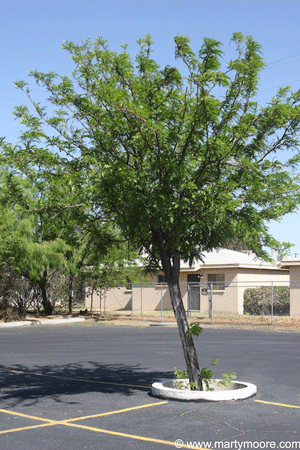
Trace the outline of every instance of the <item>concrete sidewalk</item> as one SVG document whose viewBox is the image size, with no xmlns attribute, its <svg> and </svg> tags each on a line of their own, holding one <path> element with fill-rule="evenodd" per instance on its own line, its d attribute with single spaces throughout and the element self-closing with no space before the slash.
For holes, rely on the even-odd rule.
<svg viewBox="0 0 300 450">
<path fill-rule="evenodd" d="M 70 324 L 82 322 L 86 322 L 84 318 L 79 317 L 77 318 L 62 318 L 58 319 L 54 318 L 48 319 L 32 319 L 24 321 L 17 321 L 2 323 L 0 323 L 0 328 L 7 328 L 37 325 L 47 325 L 66 324 Z"/>
</svg>

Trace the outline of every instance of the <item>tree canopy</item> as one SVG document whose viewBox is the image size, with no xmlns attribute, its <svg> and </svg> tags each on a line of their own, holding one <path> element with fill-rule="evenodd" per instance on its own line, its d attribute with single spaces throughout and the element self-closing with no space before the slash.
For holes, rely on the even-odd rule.
<svg viewBox="0 0 300 450">
<path fill-rule="evenodd" d="M 92 287 L 126 282 L 128 276 L 134 280 L 141 274 L 133 260 L 136 254 L 111 222 L 103 221 L 84 200 L 84 192 L 76 188 L 67 175 L 61 173 L 53 166 L 50 174 L 42 170 L 37 166 L 19 157 L 10 146 L 6 144 L 3 164 L 0 168 L 0 264 L 4 277 L 16 281 L 9 283 L 10 296 L 0 294 L 0 299 L 4 310 L 10 304 L 15 305 L 18 294 L 13 285 L 24 290 L 29 289 L 27 297 L 31 298 L 33 293 L 36 299 L 39 292 L 42 299 L 41 303 L 46 314 L 51 314 L 56 304 L 64 305 L 68 297 L 69 313 L 71 315 L 75 288 L 86 282 Z M 31 302 L 20 299 L 18 308 L 22 314 L 26 313 L 26 307 Z M 3 279 L 3 292 L 8 291 Z"/>
<path fill-rule="evenodd" d="M 267 222 L 295 209 L 299 201 L 299 176 L 294 171 L 299 161 L 298 136 L 300 121 L 300 91 L 292 92 L 288 87 L 280 89 L 266 106 L 260 107 L 255 98 L 259 88 L 259 76 L 264 67 L 260 45 L 250 36 L 246 37 L 236 32 L 231 40 L 237 51 L 236 58 L 224 63 L 221 42 L 206 38 L 197 54 L 192 49 L 188 37 L 180 35 L 175 37 L 175 55 L 184 65 L 184 69 L 168 66 L 161 68 L 152 57 L 153 43 L 149 35 L 138 41 L 139 51 L 133 60 L 125 45 L 119 53 L 112 51 L 106 41 L 100 37 L 93 43 L 89 40 L 80 45 L 69 42 L 63 46 L 74 61 L 75 67 L 71 77 L 50 73 L 30 72 L 37 83 L 45 88 L 48 95 L 46 106 L 32 100 L 29 85 L 23 81 L 16 84 L 31 98 L 34 111 L 24 105 L 15 109 L 25 129 L 20 138 L 20 146 L 13 151 L 23 160 L 37 165 L 48 174 L 54 167 L 62 169 L 85 194 L 90 206 L 115 223 L 124 236 L 136 248 L 147 255 L 149 266 L 162 268 L 166 276 L 184 350 L 190 380 L 201 386 L 200 370 L 181 299 L 179 284 L 180 259 L 191 260 L 201 257 L 200 253 L 239 239 L 258 254 L 267 257 L 264 246 L 279 248 L 279 243 L 268 233 Z M 289 156 L 283 160 L 278 156 L 281 152 Z"/>
</svg>

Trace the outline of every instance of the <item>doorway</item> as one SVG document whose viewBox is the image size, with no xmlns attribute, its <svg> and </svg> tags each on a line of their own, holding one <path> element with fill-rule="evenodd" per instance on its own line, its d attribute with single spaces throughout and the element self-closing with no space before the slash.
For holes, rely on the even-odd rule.
<svg viewBox="0 0 300 450">
<path fill-rule="evenodd" d="M 188 310 L 191 311 L 200 311 L 200 274 L 188 274 L 187 280 L 188 282 Z"/>
</svg>

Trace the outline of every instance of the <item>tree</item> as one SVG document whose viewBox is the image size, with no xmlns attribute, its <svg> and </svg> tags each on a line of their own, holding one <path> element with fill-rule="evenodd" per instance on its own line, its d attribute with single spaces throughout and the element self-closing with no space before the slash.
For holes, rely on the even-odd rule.
<svg viewBox="0 0 300 450">
<path fill-rule="evenodd" d="M 300 92 L 291 92 L 289 88 L 280 89 L 265 107 L 260 107 L 255 99 L 259 85 L 259 75 L 264 66 L 260 45 L 251 38 L 235 32 L 232 39 L 237 48 L 237 58 L 229 61 L 222 71 L 223 55 L 220 42 L 206 38 L 198 54 L 194 53 L 186 36 L 175 36 L 175 55 L 183 64 L 182 72 L 177 68 L 169 66 L 161 68 L 151 56 L 153 45 L 150 35 L 138 41 L 140 48 L 135 60 L 131 58 L 125 45 L 120 53 L 111 51 L 106 41 L 101 38 L 94 43 L 88 41 L 79 46 L 69 42 L 64 46 L 76 65 L 71 77 L 35 72 L 30 73 L 38 84 L 44 86 L 49 94 L 48 103 L 55 111 L 33 101 L 34 113 L 24 106 L 16 108 L 16 113 L 27 130 L 21 135 L 21 152 L 29 155 L 37 163 L 40 157 L 59 158 L 60 152 L 66 154 L 63 164 L 68 160 L 77 166 L 81 179 L 87 179 L 91 204 L 101 209 L 107 217 L 113 219 L 125 237 L 137 248 L 146 255 L 149 266 L 161 268 L 164 272 L 177 322 L 190 381 L 202 390 L 201 371 L 182 300 L 179 283 L 180 261 L 201 258 L 202 252 L 225 245 L 235 239 L 242 239 L 247 246 L 263 257 L 268 257 L 263 246 L 276 247 L 280 244 L 268 233 L 267 222 L 293 210 L 299 201 L 299 179 L 293 172 L 299 161 L 297 134 L 299 130 L 300 116 L 299 106 Z M 277 155 L 281 151 L 288 155 L 287 150 L 294 150 L 296 154 L 283 163 Z M 31 96 L 27 83 L 18 81 L 17 85 Z"/>
<path fill-rule="evenodd" d="M 67 250 L 65 254 L 64 272 L 68 278 L 68 304 L 69 314 L 72 314 L 72 309 L 74 293 L 74 283 L 87 285 L 92 288 L 120 284 L 124 283 L 128 277 L 134 282 L 140 280 L 142 276 L 140 268 L 136 265 L 137 252 L 133 250 L 111 223 L 91 220 L 87 217 L 84 223 L 84 217 L 78 218 L 68 216 L 68 211 L 61 210 L 61 215 L 67 219 L 65 226 L 62 230 L 64 242 L 68 244 Z"/>
<path fill-rule="evenodd" d="M 13 160 L 10 155 L 3 152 L 1 156 L 1 171 L 0 184 L 1 188 L 0 203 L 1 211 L 0 228 L 1 232 L 0 243 L 0 261 L 21 277 L 25 278 L 29 283 L 40 291 L 44 312 L 48 315 L 52 314 L 54 305 L 49 296 L 51 290 L 49 276 L 63 267 L 65 253 L 68 247 L 57 232 L 55 221 L 51 220 L 53 215 L 49 209 L 49 199 L 54 190 L 49 187 L 45 180 L 41 180 L 37 170 L 31 170 L 30 166 L 18 168 L 18 162 Z"/>
<path fill-rule="evenodd" d="M 40 289 L 44 311 L 47 315 L 52 313 L 53 307 L 47 295 L 48 289 L 48 275 L 50 269 L 61 267 L 63 262 L 64 242 L 59 238 L 48 241 L 38 242 L 34 227 L 35 221 L 33 216 L 21 220 L 12 210 L 5 211 L 2 208 L 0 223 L 0 260 L 3 265 L 6 265 L 18 273 L 18 275 L 25 278 Z"/>
<path fill-rule="evenodd" d="M 74 283 L 107 283 L 113 273 L 115 280 L 124 281 L 128 275 L 133 279 L 140 276 L 140 271 L 133 263 L 137 255 L 128 245 L 111 223 L 101 220 L 102 214 L 89 209 L 87 214 L 87 203 L 84 198 L 84 192 L 75 188 L 72 178 L 64 173 L 62 178 L 59 173 L 63 166 L 55 167 L 54 160 L 51 161 L 51 173 L 46 173 L 23 159 L 17 159 L 9 146 L 5 146 L 5 156 L 0 179 L 1 192 L 0 199 L 1 214 L 0 219 L 0 263 L 12 274 L 11 281 L 15 280 L 10 289 L 16 291 L 14 284 L 18 284 L 14 273 L 26 278 L 32 286 L 36 286 L 41 293 L 44 312 L 48 315 L 52 314 L 56 298 L 51 298 L 50 292 L 57 293 L 52 284 L 59 279 L 63 280 L 59 301 L 67 297 L 69 314 L 72 314 Z"/>
</svg>

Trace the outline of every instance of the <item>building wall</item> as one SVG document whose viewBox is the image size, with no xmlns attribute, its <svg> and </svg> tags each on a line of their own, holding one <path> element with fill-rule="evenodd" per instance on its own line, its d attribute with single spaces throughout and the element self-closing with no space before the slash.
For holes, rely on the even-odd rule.
<svg viewBox="0 0 300 450">
<path fill-rule="evenodd" d="M 300 265 L 290 266 L 290 314 L 291 316 L 295 316 L 300 315 Z"/>
<path fill-rule="evenodd" d="M 225 284 L 225 289 L 213 289 L 212 301 L 213 303 L 213 312 L 216 313 L 233 314 L 237 313 L 238 298 L 237 297 L 237 288 L 235 282 L 237 274 L 236 269 L 224 269 L 220 268 L 216 269 L 204 268 L 200 268 L 202 269 L 198 272 L 202 275 L 201 280 L 201 285 L 205 286 L 209 285 L 208 275 L 220 275 L 224 274 Z M 200 313 L 209 313 L 209 295 L 204 295 L 200 294 Z"/>
<path fill-rule="evenodd" d="M 132 310 L 136 312 L 145 312 L 165 310 L 171 310 L 172 308 L 167 286 L 165 284 L 161 285 L 157 283 L 157 276 L 151 276 L 148 283 L 134 285 L 132 289 L 129 289 L 123 286 L 104 290 L 98 291 L 92 294 L 88 288 L 86 292 L 86 301 L 85 305 L 88 310 L 99 311 L 110 311 Z"/>
<path fill-rule="evenodd" d="M 126 287 L 116 287 L 118 288 L 106 289 L 107 290 L 102 289 L 94 291 L 87 287 L 85 298 L 85 307 L 90 311 L 94 311 L 101 312 L 105 309 L 118 310 L 131 310 L 131 300 L 132 294 L 130 290 L 126 289 Z"/>
<path fill-rule="evenodd" d="M 213 310 L 215 314 L 219 313 L 226 314 L 243 314 L 243 298 L 245 289 L 265 285 L 269 285 L 273 282 L 282 285 L 288 285 L 289 279 L 289 275 L 287 270 L 272 270 L 225 268 L 209 268 L 203 267 L 198 271 L 187 271 L 181 272 L 180 277 L 181 290 L 184 306 L 187 311 L 188 307 L 188 274 L 201 274 L 200 286 L 205 288 L 208 284 L 208 274 L 224 274 L 225 278 L 225 289 L 219 290 L 213 290 Z M 106 290 L 104 296 L 104 289 L 100 292 L 94 292 L 92 297 L 88 289 L 86 295 L 86 309 L 103 312 L 102 311 L 117 310 L 133 310 L 135 313 L 157 311 L 172 310 L 171 301 L 166 284 L 158 284 L 157 279 L 157 275 L 152 275 L 147 283 L 133 286 L 132 290 L 121 287 L 113 288 Z M 209 295 L 203 295 L 200 288 L 200 313 L 209 313 Z M 300 301 L 292 300 L 291 296 L 291 310 L 294 314 L 300 314 Z M 300 288 L 294 295 L 294 297 L 300 299 Z M 300 287 L 300 269 L 299 266 L 297 278 Z M 292 308 L 292 303 L 297 306 Z"/>
</svg>

